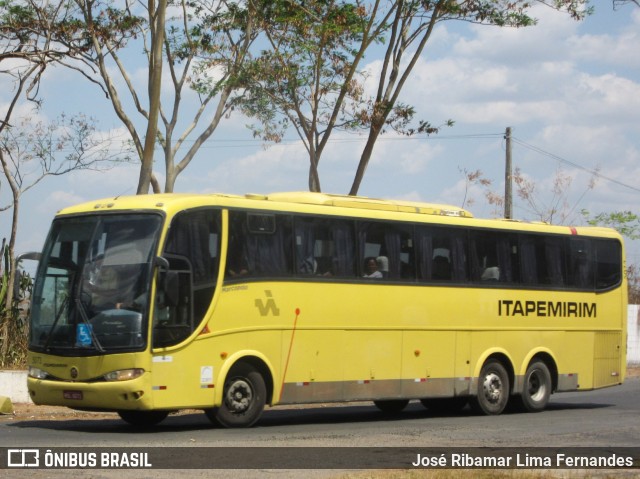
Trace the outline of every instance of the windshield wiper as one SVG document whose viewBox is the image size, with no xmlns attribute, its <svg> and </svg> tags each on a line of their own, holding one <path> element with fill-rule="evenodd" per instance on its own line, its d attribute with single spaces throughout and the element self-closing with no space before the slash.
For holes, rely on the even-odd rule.
<svg viewBox="0 0 640 479">
<path fill-rule="evenodd" d="M 87 327 L 93 341 L 95 349 L 101 353 L 105 353 L 106 351 L 102 346 L 94 332 L 91 324 L 88 318 L 85 310 L 79 298 L 76 298 L 75 301 L 76 305 L 81 317 L 83 322 Z"/>
</svg>

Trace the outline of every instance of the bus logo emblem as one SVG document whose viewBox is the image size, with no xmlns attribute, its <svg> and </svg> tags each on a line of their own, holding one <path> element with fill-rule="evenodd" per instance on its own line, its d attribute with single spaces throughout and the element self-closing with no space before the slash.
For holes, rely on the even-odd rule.
<svg viewBox="0 0 640 479">
<path fill-rule="evenodd" d="M 258 309 L 261 316 L 266 316 L 270 313 L 276 316 L 280 316 L 280 311 L 276 304 L 275 300 L 273 299 L 272 294 L 270 290 L 265 290 L 265 294 L 267 298 L 266 302 L 259 298 L 255 300 L 255 305 Z"/>
</svg>

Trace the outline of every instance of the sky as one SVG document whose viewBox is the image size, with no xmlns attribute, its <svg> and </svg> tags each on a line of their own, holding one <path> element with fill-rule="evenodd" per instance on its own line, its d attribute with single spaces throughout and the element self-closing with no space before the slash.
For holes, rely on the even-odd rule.
<svg viewBox="0 0 640 479">
<path fill-rule="evenodd" d="M 442 23 L 435 31 L 400 98 L 415 107 L 418 117 L 439 126 L 451 118 L 455 126 L 443 128 L 438 135 L 407 138 L 387 132 L 378 142 L 358 194 L 365 196 L 461 205 L 471 199 L 469 210 L 477 217 L 490 217 L 502 214 L 486 202 L 483 191 L 466 183 L 463 172 L 481 170 L 497 194 L 504 194 L 505 129 L 511 126 L 513 166 L 535 184 L 537 201 L 544 205 L 552 199 L 551 187 L 559 174 L 571 178 L 571 185 L 563 187 L 574 224 L 585 224 L 579 210 L 587 209 L 591 214 L 627 210 L 640 214 L 640 115 L 640 8 L 631 4 L 614 11 L 609 0 L 596 0 L 596 13 L 581 23 L 543 6 L 533 9 L 539 25 L 524 29 L 510 29 L 461 23 Z M 222 124 L 177 181 L 175 191 L 199 193 L 263 193 L 307 190 L 308 156 L 292 131 L 281 144 L 267 146 L 254 138 L 246 126 L 251 121 L 235 113 Z M 54 213 L 65 206 L 101 198 L 135 193 L 139 174 L 137 165 L 121 165 L 104 172 L 82 172 L 45 180 L 22 197 L 17 253 L 41 249 Z M 108 102 L 96 88 L 71 71 L 55 70 L 48 72 L 41 89 L 45 104 L 37 116 L 51 120 L 62 113 L 84 113 L 97 119 L 100 131 L 126 135 Z M 345 194 L 349 191 L 365 139 L 362 134 L 334 133 L 318 167 L 323 192 Z M 528 220 L 537 219 L 524 202 L 514 198 L 514 218 Z M 640 264 L 640 245 L 628 242 L 628 262 Z M 0 212 L 0 238 L 9 236 L 9 212 Z M 366 68 L 373 72 L 380 68 L 380 59 L 372 55 L 365 59 Z M 8 187 L 0 179 L 0 207 L 8 204 Z M 142 62 L 133 73 L 134 81 L 145 82 Z M 163 160 L 157 155 L 154 171 L 163 180 Z M 6 108 L 6 87 L 0 88 L 0 109 Z M 22 114 L 35 115 L 23 106 Z"/>
</svg>

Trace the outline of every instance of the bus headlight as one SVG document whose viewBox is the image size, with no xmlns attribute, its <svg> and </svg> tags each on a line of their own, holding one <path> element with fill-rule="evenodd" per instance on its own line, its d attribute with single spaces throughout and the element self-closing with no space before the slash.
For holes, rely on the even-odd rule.
<svg viewBox="0 0 640 479">
<path fill-rule="evenodd" d="M 135 369 L 118 370 L 108 373 L 103 376 L 105 380 L 110 382 L 117 381 L 123 381 L 135 379 L 141 376 L 145 372 L 144 369 L 135 368 Z"/>
<path fill-rule="evenodd" d="M 30 366 L 29 367 L 28 372 L 28 376 L 32 378 L 39 379 L 46 379 L 49 375 L 46 371 Z"/>
</svg>

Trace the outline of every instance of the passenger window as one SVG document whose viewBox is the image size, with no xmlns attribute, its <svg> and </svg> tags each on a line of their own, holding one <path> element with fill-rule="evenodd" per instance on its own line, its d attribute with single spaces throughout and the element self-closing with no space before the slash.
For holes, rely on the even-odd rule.
<svg viewBox="0 0 640 479">
<path fill-rule="evenodd" d="M 535 285 L 544 285 L 565 286 L 566 267 L 564 263 L 564 238 L 560 237 L 550 237 L 531 235 L 523 235 L 520 242 L 520 255 L 522 280 L 524 284 Z"/>
<path fill-rule="evenodd" d="M 590 239 L 582 239 L 570 238 L 569 243 L 568 274 L 568 279 L 569 285 L 579 289 L 594 290 L 594 280 L 593 257 Z"/>
<path fill-rule="evenodd" d="M 454 281 L 459 283 L 467 281 L 467 244 L 465 232 L 451 228 L 443 228 L 419 227 L 416 232 L 416 242 L 418 273 L 419 280 L 430 282 L 445 282 Z"/>
<path fill-rule="evenodd" d="M 296 273 L 300 275 L 311 275 L 323 277 L 347 277 L 351 278 L 355 276 L 355 243 L 353 231 L 353 222 L 346 220 L 313 218 L 315 217 L 296 217 L 295 222 Z"/>
<path fill-rule="evenodd" d="M 225 279 L 232 279 L 245 276 L 256 277 L 277 277 L 290 276 L 292 272 L 291 218 L 287 215 L 279 215 L 231 211 L 230 215 L 229 234 L 229 243 Z"/>
<path fill-rule="evenodd" d="M 372 222 L 361 222 L 358 226 L 359 250 L 361 255 L 360 262 L 362 269 L 360 276 L 368 278 L 393 279 L 414 279 L 414 260 L 412 227 L 388 223 Z"/>
<path fill-rule="evenodd" d="M 517 253 L 517 242 L 515 238 L 503 232 L 499 233 L 494 231 L 477 231 L 471 233 L 470 240 L 470 271 L 472 281 L 485 284 L 498 283 L 511 283 L 517 280 L 517 273 L 513 266 L 514 263 L 513 258 Z"/>
<path fill-rule="evenodd" d="M 596 260 L 596 289 L 601 290 L 608 289 L 621 283 L 622 263 L 622 248 L 620 243 L 616 240 L 594 240 Z"/>
</svg>

